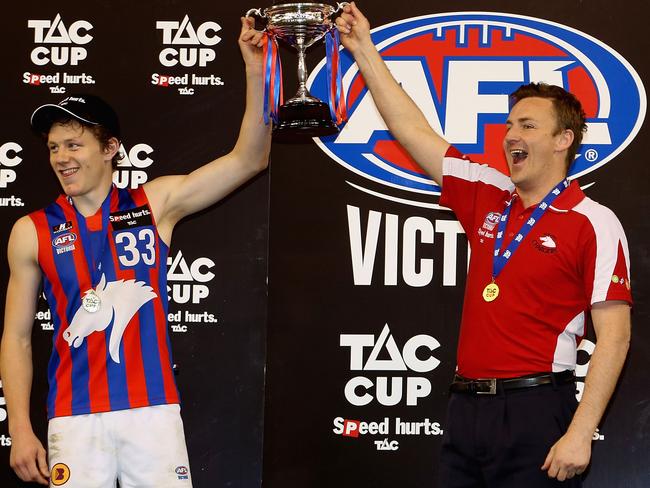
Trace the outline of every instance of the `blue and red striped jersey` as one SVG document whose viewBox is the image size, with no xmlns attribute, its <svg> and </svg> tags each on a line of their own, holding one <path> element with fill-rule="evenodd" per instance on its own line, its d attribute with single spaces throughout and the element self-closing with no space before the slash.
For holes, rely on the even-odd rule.
<svg viewBox="0 0 650 488">
<path fill-rule="evenodd" d="M 173 374 L 170 343 L 167 328 L 167 291 L 166 266 L 168 247 L 160 238 L 144 190 L 117 189 L 114 185 L 96 215 L 85 218 L 75 208 L 70 198 L 62 195 L 48 207 L 30 214 L 38 235 L 38 260 L 43 273 L 44 292 L 52 313 L 54 328 L 53 347 L 48 369 L 49 390 L 47 404 L 48 418 L 109 411 L 180 402 Z"/>
</svg>

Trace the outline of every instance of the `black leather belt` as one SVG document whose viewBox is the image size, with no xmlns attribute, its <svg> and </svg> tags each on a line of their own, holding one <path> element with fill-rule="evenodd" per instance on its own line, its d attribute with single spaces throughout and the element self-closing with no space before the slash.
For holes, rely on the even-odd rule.
<svg viewBox="0 0 650 488">
<path fill-rule="evenodd" d="M 451 393 L 461 393 L 483 395 L 495 395 L 500 391 L 526 388 L 549 384 L 553 384 L 560 385 L 570 383 L 575 381 L 575 375 L 573 370 L 566 370 L 559 373 L 547 373 L 530 375 L 514 378 L 509 378 L 499 379 L 495 378 L 485 379 L 471 379 L 456 375 L 453 382 L 450 387 Z"/>
</svg>

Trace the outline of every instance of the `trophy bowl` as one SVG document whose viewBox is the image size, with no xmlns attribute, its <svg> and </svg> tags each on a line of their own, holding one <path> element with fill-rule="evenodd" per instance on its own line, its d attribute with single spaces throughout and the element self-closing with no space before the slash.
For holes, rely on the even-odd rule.
<svg viewBox="0 0 650 488">
<path fill-rule="evenodd" d="M 295 95 L 278 108 L 277 122 L 274 128 L 274 139 L 288 142 L 301 139 L 336 134 L 339 130 L 332 116 L 328 104 L 311 95 L 306 86 L 308 74 L 305 58 L 306 50 L 319 41 L 335 27 L 334 18 L 347 3 L 339 3 L 336 7 L 322 3 L 286 3 L 272 6 L 263 10 L 257 9 L 250 9 L 246 15 L 259 17 L 266 24 L 264 28 L 268 34 L 279 39 L 296 50 L 298 55 L 298 89 Z"/>
</svg>

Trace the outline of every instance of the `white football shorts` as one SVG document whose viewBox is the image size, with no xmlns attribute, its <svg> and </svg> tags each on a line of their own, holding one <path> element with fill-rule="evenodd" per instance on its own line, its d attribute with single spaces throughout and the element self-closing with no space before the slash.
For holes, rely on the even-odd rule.
<svg viewBox="0 0 650 488">
<path fill-rule="evenodd" d="M 192 483 L 179 404 L 170 404 L 99 413 L 52 418 L 48 425 L 48 461 L 50 469 L 50 486 L 69 488 L 114 488 L 118 479 L 121 488 L 192 488 Z"/>
</svg>

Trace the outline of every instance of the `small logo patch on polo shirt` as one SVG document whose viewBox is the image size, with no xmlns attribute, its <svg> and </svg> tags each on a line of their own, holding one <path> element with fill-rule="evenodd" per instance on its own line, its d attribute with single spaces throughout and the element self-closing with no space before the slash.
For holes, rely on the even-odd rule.
<svg viewBox="0 0 650 488">
<path fill-rule="evenodd" d="M 557 250 L 557 242 L 555 236 L 550 234 L 546 234 L 539 237 L 533 241 L 533 244 L 536 249 L 544 253 L 549 254 L 555 253 Z"/>
<path fill-rule="evenodd" d="M 611 278 L 611 283 L 618 285 L 623 286 L 629 291 L 631 290 L 631 286 L 630 279 L 626 277 L 614 274 Z"/>
<path fill-rule="evenodd" d="M 478 235 L 490 239 L 495 239 L 494 230 L 498 223 L 501 217 L 501 214 L 497 212 L 489 212 L 486 216 L 483 223 L 481 228 L 478 231 Z M 483 240 L 480 241 L 483 242 Z"/>
</svg>

